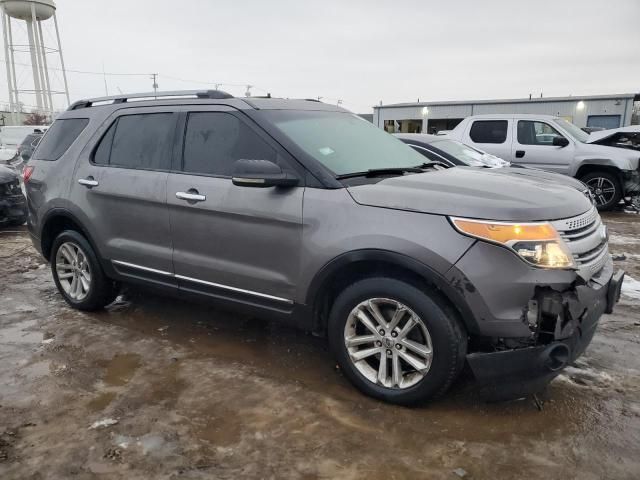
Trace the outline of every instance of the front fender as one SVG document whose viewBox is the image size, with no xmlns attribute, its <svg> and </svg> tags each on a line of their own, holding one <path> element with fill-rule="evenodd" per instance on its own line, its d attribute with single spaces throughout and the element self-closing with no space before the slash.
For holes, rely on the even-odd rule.
<svg viewBox="0 0 640 480">
<path fill-rule="evenodd" d="M 629 160 L 621 159 L 599 158 L 586 158 L 577 161 L 571 166 L 573 167 L 570 173 L 572 176 L 576 176 L 581 167 L 588 166 L 601 166 L 609 168 L 613 168 L 620 171 L 632 170 Z"/>
</svg>

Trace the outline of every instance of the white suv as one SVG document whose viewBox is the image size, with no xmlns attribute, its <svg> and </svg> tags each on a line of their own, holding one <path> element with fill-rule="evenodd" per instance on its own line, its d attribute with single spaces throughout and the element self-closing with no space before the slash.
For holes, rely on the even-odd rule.
<svg viewBox="0 0 640 480">
<path fill-rule="evenodd" d="M 547 170 L 576 177 L 588 185 L 592 191 L 600 210 L 609 210 L 619 203 L 621 198 L 640 194 L 639 154 L 635 151 L 587 143 L 589 135 L 576 126 L 562 118 L 548 115 L 514 114 L 473 115 L 466 118 L 454 129 L 447 136 L 478 148 L 516 164 Z"/>
</svg>

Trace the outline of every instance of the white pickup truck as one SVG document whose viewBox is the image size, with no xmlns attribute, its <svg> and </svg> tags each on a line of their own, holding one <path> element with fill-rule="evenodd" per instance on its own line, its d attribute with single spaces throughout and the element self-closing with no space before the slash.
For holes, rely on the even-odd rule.
<svg viewBox="0 0 640 480">
<path fill-rule="evenodd" d="M 609 210 L 618 204 L 622 197 L 640 195 L 640 155 L 637 151 L 590 143 L 589 135 L 576 126 L 562 118 L 548 115 L 514 114 L 493 114 L 467 117 L 450 132 L 447 137 L 457 140 L 517 164 L 564 174 L 580 179 L 589 186 L 595 198 L 599 210 Z"/>
</svg>

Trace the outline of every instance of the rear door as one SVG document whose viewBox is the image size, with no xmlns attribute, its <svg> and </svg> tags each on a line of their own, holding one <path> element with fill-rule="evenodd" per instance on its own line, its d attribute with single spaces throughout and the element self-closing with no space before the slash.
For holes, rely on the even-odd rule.
<svg viewBox="0 0 640 480">
<path fill-rule="evenodd" d="M 569 144 L 564 147 L 552 145 L 554 137 L 566 138 L 555 128 L 549 122 L 537 120 L 521 119 L 516 118 L 513 127 L 514 135 L 512 162 L 525 166 L 537 168 L 563 174 L 570 174 L 569 167 L 573 158 L 575 149 L 573 140 L 568 138 Z"/>
<path fill-rule="evenodd" d="M 171 161 L 178 115 L 160 107 L 122 109 L 110 117 L 96 133 L 89 145 L 85 148 L 77 165 L 71 192 L 71 202 L 79 207 L 80 212 L 85 218 L 84 223 L 90 227 L 91 235 L 103 257 L 113 262 L 114 268 L 122 274 L 163 284 L 174 285 L 168 209 L 166 201 L 166 187 Z"/>
<path fill-rule="evenodd" d="M 179 171 L 169 175 L 167 192 L 173 241 L 173 256 L 175 272 L 180 288 L 222 298 L 281 309 L 288 309 L 294 297 L 300 266 L 302 221 L 303 186 L 291 188 L 255 188 L 234 186 L 231 177 L 234 161 L 241 159 L 271 160 L 301 178 L 299 167 L 276 142 L 241 113 L 224 106 L 210 106 L 183 113 L 179 129 L 183 134 L 184 143 L 176 158 L 174 168 Z M 195 200 L 184 199 L 185 194 L 196 195 Z"/>
<path fill-rule="evenodd" d="M 473 120 L 468 127 L 465 135 L 466 139 L 463 143 L 467 143 L 471 146 L 499 157 L 505 160 L 510 160 L 511 154 L 512 135 L 510 125 L 512 119 L 483 119 L 481 120 Z"/>
</svg>

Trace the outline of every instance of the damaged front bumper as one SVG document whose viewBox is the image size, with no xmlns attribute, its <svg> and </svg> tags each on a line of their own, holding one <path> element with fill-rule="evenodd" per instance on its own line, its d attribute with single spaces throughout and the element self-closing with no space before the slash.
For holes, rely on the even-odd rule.
<svg viewBox="0 0 640 480">
<path fill-rule="evenodd" d="M 27 209 L 25 197 L 21 194 L 15 194 L 17 195 L 0 196 L 0 226 L 22 223 L 26 220 L 27 214 Z"/>
<path fill-rule="evenodd" d="M 467 361 L 475 377 L 482 387 L 483 396 L 496 400 L 521 397 L 541 390 L 568 365 L 583 353 L 592 340 L 600 317 L 605 313 L 611 313 L 619 299 L 625 272 L 620 270 L 613 274 L 613 267 L 610 261 L 597 276 L 585 284 L 576 286 L 560 292 L 547 288 L 537 288 L 535 298 L 531 303 L 536 307 L 534 312 L 528 311 L 528 319 L 532 333 L 532 345 L 498 351 L 471 353 L 467 355 Z"/>
</svg>

